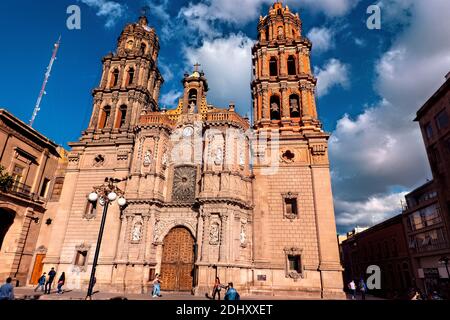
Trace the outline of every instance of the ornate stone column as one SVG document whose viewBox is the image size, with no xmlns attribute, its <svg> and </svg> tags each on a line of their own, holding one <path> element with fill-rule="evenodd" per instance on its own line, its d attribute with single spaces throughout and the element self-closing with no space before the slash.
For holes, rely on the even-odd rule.
<svg viewBox="0 0 450 320">
<path fill-rule="evenodd" d="M 121 219 L 121 227 L 119 239 L 117 255 L 116 256 L 116 260 L 122 260 L 124 257 L 124 251 L 125 239 L 125 235 L 127 227 L 127 218 L 124 216 L 122 216 Z"/>
<path fill-rule="evenodd" d="M 148 228 L 149 216 L 147 215 L 145 216 L 143 216 L 143 227 L 142 225 L 143 232 L 141 238 L 140 248 L 139 251 L 138 260 L 140 261 L 144 260 L 145 262 L 145 253 L 147 245 L 148 241 L 147 243 Z"/>
<path fill-rule="evenodd" d="M 208 212 L 202 212 L 201 216 L 203 220 L 203 230 L 201 254 L 201 261 L 205 261 L 209 260 L 208 258 L 209 240 L 210 219 L 210 213 Z"/>
<path fill-rule="evenodd" d="M 283 83 L 285 82 L 281 83 L 281 117 L 284 118 L 289 118 L 290 116 L 289 103 L 287 93 L 287 83 Z"/>
<path fill-rule="evenodd" d="M 268 71 L 267 51 L 267 49 L 266 48 L 262 48 L 261 62 L 262 66 L 262 77 L 267 77 L 269 76 Z"/>
<path fill-rule="evenodd" d="M 108 77 L 109 79 L 109 74 L 111 63 L 111 61 L 107 61 L 104 63 L 103 74 L 100 87 L 103 89 L 106 88 Z"/>
<path fill-rule="evenodd" d="M 141 60 L 139 59 L 136 64 L 135 77 L 134 81 L 132 82 L 136 85 L 134 86 L 138 86 L 139 85 L 140 77 L 141 64 L 142 64 Z"/>
<path fill-rule="evenodd" d="M 286 66 L 287 64 L 285 54 L 285 48 L 283 47 L 282 46 L 279 50 L 279 57 L 280 71 L 280 75 L 282 76 L 286 76 L 287 74 Z"/>
<path fill-rule="evenodd" d="M 265 120 L 270 120 L 270 112 L 268 94 L 268 88 L 266 87 L 264 87 L 261 89 L 262 93 L 262 119 Z"/>
<path fill-rule="evenodd" d="M 221 213 L 220 215 L 221 219 L 221 223 L 220 242 L 220 246 L 219 261 L 224 262 L 226 262 L 228 254 L 227 253 L 228 241 L 227 224 L 228 226 L 227 220 L 228 222 L 228 213 Z"/>
<path fill-rule="evenodd" d="M 151 257 L 150 258 L 151 253 L 151 249 L 153 242 L 154 234 L 155 218 L 155 214 L 153 213 L 151 213 L 148 221 L 147 228 L 147 236 L 145 241 L 146 245 L 145 255 L 144 260 L 147 262 Z"/>
<path fill-rule="evenodd" d="M 125 72 L 126 60 L 123 60 L 120 65 L 119 77 L 118 82 L 118 87 L 120 88 L 122 87 L 124 72 Z"/>
<path fill-rule="evenodd" d="M 127 216 L 126 217 L 126 227 L 125 234 L 123 239 L 124 243 L 124 247 L 121 258 L 124 259 L 128 260 L 129 246 L 130 240 L 130 236 L 132 224 L 133 215 L 129 215 Z"/>
</svg>

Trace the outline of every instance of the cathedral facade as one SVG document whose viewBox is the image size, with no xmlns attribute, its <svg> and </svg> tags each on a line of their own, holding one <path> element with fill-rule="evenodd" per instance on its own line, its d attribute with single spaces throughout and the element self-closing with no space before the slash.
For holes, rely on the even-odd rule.
<svg viewBox="0 0 450 320">
<path fill-rule="evenodd" d="M 118 185 L 128 202 L 123 208 L 112 202 L 108 210 L 96 275 L 96 289 L 120 292 L 147 293 L 156 272 L 162 275 L 162 291 L 189 291 L 200 296 L 211 291 L 216 275 L 225 283 L 231 281 L 242 294 L 294 294 L 300 297 L 343 298 L 342 270 L 339 260 L 327 148 L 328 134 L 323 131 L 317 115 L 314 95 L 316 80 L 312 74 L 309 59 L 311 44 L 302 34 L 302 26 L 299 16 L 276 2 L 258 24 L 258 39 L 253 48 L 253 77 L 251 85 L 253 101 L 253 122 L 239 115 L 232 103 L 226 108 L 215 107 L 207 102 L 208 81 L 198 64 L 182 80 L 184 93 L 175 109 L 166 110 L 159 107 L 158 98 L 163 79 L 157 65 L 159 42 L 154 29 L 149 27 L 146 16 L 126 26 L 119 38 L 116 52 L 104 56 L 101 83 L 93 91 L 93 110 L 89 125 L 78 141 L 71 144 L 64 184 L 44 264 L 45 271 L 54 266 L 59 272 L 66 271 L 67 287 L 87 287 L 102 215 L 102 204 L 88 201 L 88 194 L 108 177 L 120 178 Z"/>
</svg>

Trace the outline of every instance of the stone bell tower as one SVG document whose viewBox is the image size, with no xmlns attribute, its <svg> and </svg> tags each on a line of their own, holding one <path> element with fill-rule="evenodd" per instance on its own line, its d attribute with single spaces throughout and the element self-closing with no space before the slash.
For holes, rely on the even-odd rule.
<svg viewBox="0 0 450 320">
<path fill-rule="evenodd" d="M 254 104 L 254 118 L 257 127 L 281 127 L 294 129 L 303 126 L 319 126 L 315 104 L 314 93 L 316 81 L 311 72 L 309 55 L 311 48 L 311 42 L 306 38 L 302 37 L 302 24 L 298 14 L 292 13 L 287 6 L 283 7 L 281 3 L 277 2 L 270 8 L 269 13 L 265 18 L 261 17 L 257 28 L 259 40 L 253 48 L 253 72 L 252 93 Z"/>
<path fill-rule="evenodd" d="M 128 24 L 122 32 L 118 40 L 116 52 L 110 53 L 103 58 L 103 69 L 101 81 L 98 87 L 93 90 L 94 106 L 89 126 L 85 133 L 90 137 L 96 134 L 114 134 L 132 131 L 133 126 L 137 124 L 140 114 L 158 110 L 158 99 L 163 79 L 157 65 L 157 60 L 159 49 L 159 41 L 154 29 L 148 26 L 148 21 L 145 16 L 141 16 L 136 23 Z"/>
<path fill-rule="evenodd" d="M 316 79 L 312 75 L 309 56 L 312 45 L 308 39 L 302 36 L 302 25 L 299 15 L 277 1 L 271 6 L 267 15 L 260 18 L 257 29 L 259 38 L 253 48 L 253 79 L 251 84 L 253 103 L 255 138 L 253 142 L 254 161 L 254 232 L 257 236 L 254 243 L 255 285 L 258 291 L 270 290 L 270 285 L 276 285 L 278 291 L 294 292 L 315 297 L 343 297 L 341 268 L 339 259 L 327 147 L 329 134 L 323 131 L 316 111 L 315 96 Z"/>
</svg>

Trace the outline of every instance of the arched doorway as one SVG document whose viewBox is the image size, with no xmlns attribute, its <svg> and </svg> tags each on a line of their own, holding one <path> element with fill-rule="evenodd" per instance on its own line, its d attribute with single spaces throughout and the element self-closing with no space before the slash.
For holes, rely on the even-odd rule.
<svg viewBox="0 0 450 320">
<path fill-rule="evenodd" d="M 161 289 L 169 291 L 190 291 L 193 286 L 194 260 L 194 244 L 195 240 L 189 230 L 183 227 L 174 227 L 165 237 L 163 243 L 163 250 L 161 268 Z"/>
<path fill-rule="evenodd" d="M 15 212 L 11 210 L 3 208 L 0 208 L 0 250 L 1 250 L 3 242 L 4 239 L 11 225 L 13 224 L 15 216 Z"/>
</svg>

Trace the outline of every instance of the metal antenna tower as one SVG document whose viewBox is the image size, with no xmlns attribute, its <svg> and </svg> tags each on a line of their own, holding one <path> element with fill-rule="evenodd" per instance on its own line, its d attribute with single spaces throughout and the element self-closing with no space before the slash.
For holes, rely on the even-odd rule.
<svg viewBox="0 0 450 320">
<path fill-rule="evenodd" d="M 54 44 L 54 47 L 51 59 L 46 71 L 44 79 L 38 98 L 33 112 L 32 117 L 29 123 L 29 126 L 32 127 L 38 112 L 40 110 L 40 106 L 43 96 L 46 94 L 45 89 L 50 76 L 50 74 L 53 64 L 56 59 L 56 56 L 60 45 L 61 37 L 60 35 L 57 42 L 57 43 Z"/>
</svg>

